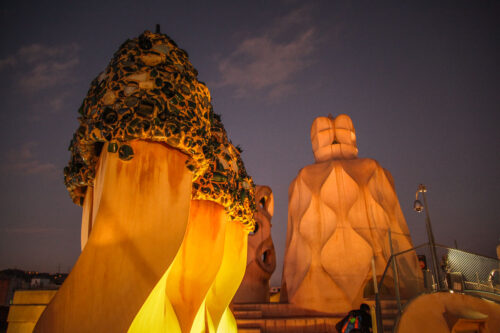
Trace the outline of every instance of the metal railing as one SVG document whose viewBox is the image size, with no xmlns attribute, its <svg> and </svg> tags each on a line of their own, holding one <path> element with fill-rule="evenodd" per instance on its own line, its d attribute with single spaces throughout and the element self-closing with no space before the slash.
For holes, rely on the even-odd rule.
<svg viewBox="0 0 500 333">
<path fill-rule="evenodd" d="M 378 332 L 382 332 L 381 303 L 381 298 L 397 300 L 398 316 L 402 311 L 402 304 L 401 299 L 409 300 L 421 294 L 442 291 L 454 291 L 473 294 L 489 295 L 498 302 L 500 298 L 500 260 L 436 244 L 433 248 L 428 242 L 419 246 L 391 255 L 377 286 L 375 296 Z M 436 263 L 431 262 L 433 257 L 441 261 Z M 437 270 L 429 269 L 437 266 Z"/>
</svg>

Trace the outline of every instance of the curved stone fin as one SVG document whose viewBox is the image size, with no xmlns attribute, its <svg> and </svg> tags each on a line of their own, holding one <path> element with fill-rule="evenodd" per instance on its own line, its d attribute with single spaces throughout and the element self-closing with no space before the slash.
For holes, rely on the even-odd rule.
<svg viewBox="0 0 500 333">
<path fill-rule="evenodd" d="M 185 167 L 186 155 L 162 144 L 137 140 L 130 143 L 136 153 L 135 158 L 129 161 L 122 161 L 116 153 L 109 153 L 105 146 L 102 152 L 97 172 L 94 192 L 100 192 L 100 202 L 93 204 L 97 210 L 92 231 L 86 245 L 71 272 L 58 292 L 39 319 L 34 332 L 66 332 L 79 333 L 96 332 L 121 333 L 127 331 L 137 313 L 172 262 L 182 242 L 188 220 L 192 179 L 191 172 Z"/>
</svg>

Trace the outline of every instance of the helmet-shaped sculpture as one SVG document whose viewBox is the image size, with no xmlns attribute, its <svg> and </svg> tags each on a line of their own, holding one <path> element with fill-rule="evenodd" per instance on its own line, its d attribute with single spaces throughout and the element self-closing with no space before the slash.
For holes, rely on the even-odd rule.
<svg viewBox="0 0 500 333">
<path fill-rule="evenodd" d="M 334 118 L 330 117 L 319 117 L 315 119 L 311 127 L 311 139 L 312 147 L 316 163 L 334 159 L 352 159 L 357 157 L 358 151 L 356 144 L 356 137 L 354 128 L 351 119 L 347 115 L 342 114 Z"/>
<path fill-rule="evenodd" d="M 376 273 L 379 277 L 383 272 L 390 254 L 388 231 L 390 227 L 396 252 L 412 248 L 408 229 L 399 205 L 390 173 L 384 169 L 373 159 L 357 157 L 358 152 L 355 131 L 351 120 L 346 114 L 335 117 L 318 117 L 311 126 L 311 142 L 316 163 L 302 168 L 290 185 L 287 238 L 280 300 L 289 302 L 300 307 L 325 312 L 344 312 L 358 307 L 363 300 L 365 288 L 371 279 L 371 259 L 375 258 Z M 407 260 L 400 265 L 399 275 L 403 293 L 413 286 L 419 277 L 419 272 L 416 254 L 410 253 Z"/>
<path fill-rule="evenodd" d="M 269 280 L 276 267 L 276 258 L 274 246 L 271 236 L 271 221 L 274 209 L 274 200 L 272 191 L 270 187 L 257 185 L 255 194 L 257 210 L 255 214 L 255 230 L 249 234 L 248 240 L 247 264 L 244 278 L 233 300 L 233 303 L 264 303 L 269 302 Z"/>
</svg>

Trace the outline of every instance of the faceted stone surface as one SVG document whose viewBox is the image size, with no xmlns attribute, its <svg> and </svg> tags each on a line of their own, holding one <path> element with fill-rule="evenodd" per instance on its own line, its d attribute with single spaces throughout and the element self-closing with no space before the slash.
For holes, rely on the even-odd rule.
<svg viewBox="0 0 500 333">
<path fill-rule="evenodd" d="M 365 287 L 372 277 L 371 260 L 375 258 L 376 273 L 380 278 L 390 256 L 388 229 L 392 231 L 394 252 L 398 252 L 413 247 L 405 220 L 401 211 L 390 173 L 372 159 L 358 159 L 352 122 L 348 116 L 342 115 L 334 119 L 324 117 L 316 118 L 310 132 L 317 163 L 304 167 L 290 185 L 287 238 L 281 294 L 283 300 L 308 309 L 332 313 L 343 313 L 359 307 L 362 300 Z M 407 289 L 418 288 L 420 272 L 416 255 L 412 253 L 399 266 L 402 293 Z M 325 152 L 317 155 L 318 150 Z"/>
</svg>

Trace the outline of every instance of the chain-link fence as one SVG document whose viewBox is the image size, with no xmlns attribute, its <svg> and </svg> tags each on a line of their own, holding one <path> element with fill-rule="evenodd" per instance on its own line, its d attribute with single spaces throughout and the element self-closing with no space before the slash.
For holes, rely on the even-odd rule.
<svg viewBox="0 0 500 333">
<path fill-rule="evenodd" d="M 440 267 L 443 274 L 443 284 L 442 288 L 446 289 L 459 290 L 483 291 L 500 294 L 500 284 L 499 277 L 500 261 L 496 259 L 475 254 L 456 249 L 437 246 L 438 251 L 442 253 Z"/>
<path fill-rule="evenodd" d="M 383 275 L 379 282 L 379 292 L 381 296 L 396 296 L 398 288 L 402 298 L 409 299 L 423 292 L 429 292 L 441 290 L 472 291 L 481 291 L 493 293 L 500 295 L 500 261 L 497 259 L 439 245 L 435 245 L 436 261 L 436 273 L 433 263 L 431 248 L 427 243 L 418 247 L 395 254 L 389 260 Z"/>
<path fill-rule="evenodd" d="M 428 244 L 424 244 L 417 247 L 397 253 L 390 257 L 383 274 L 378 283 L 378 292 L 377 299 L 391 299 L 396 300 L 400 312 L 402 303 L 425 292 L 444 291 L 448 290 L 473 294 L 480 294 L 496 301 L 500 300 L 500 260 L 439 245 L 434 246 L 436 260 L 434 264 L 432 247 Z M 380 314 L 380 302 L 377 300 L 377 318 Z"/>
</svg>

